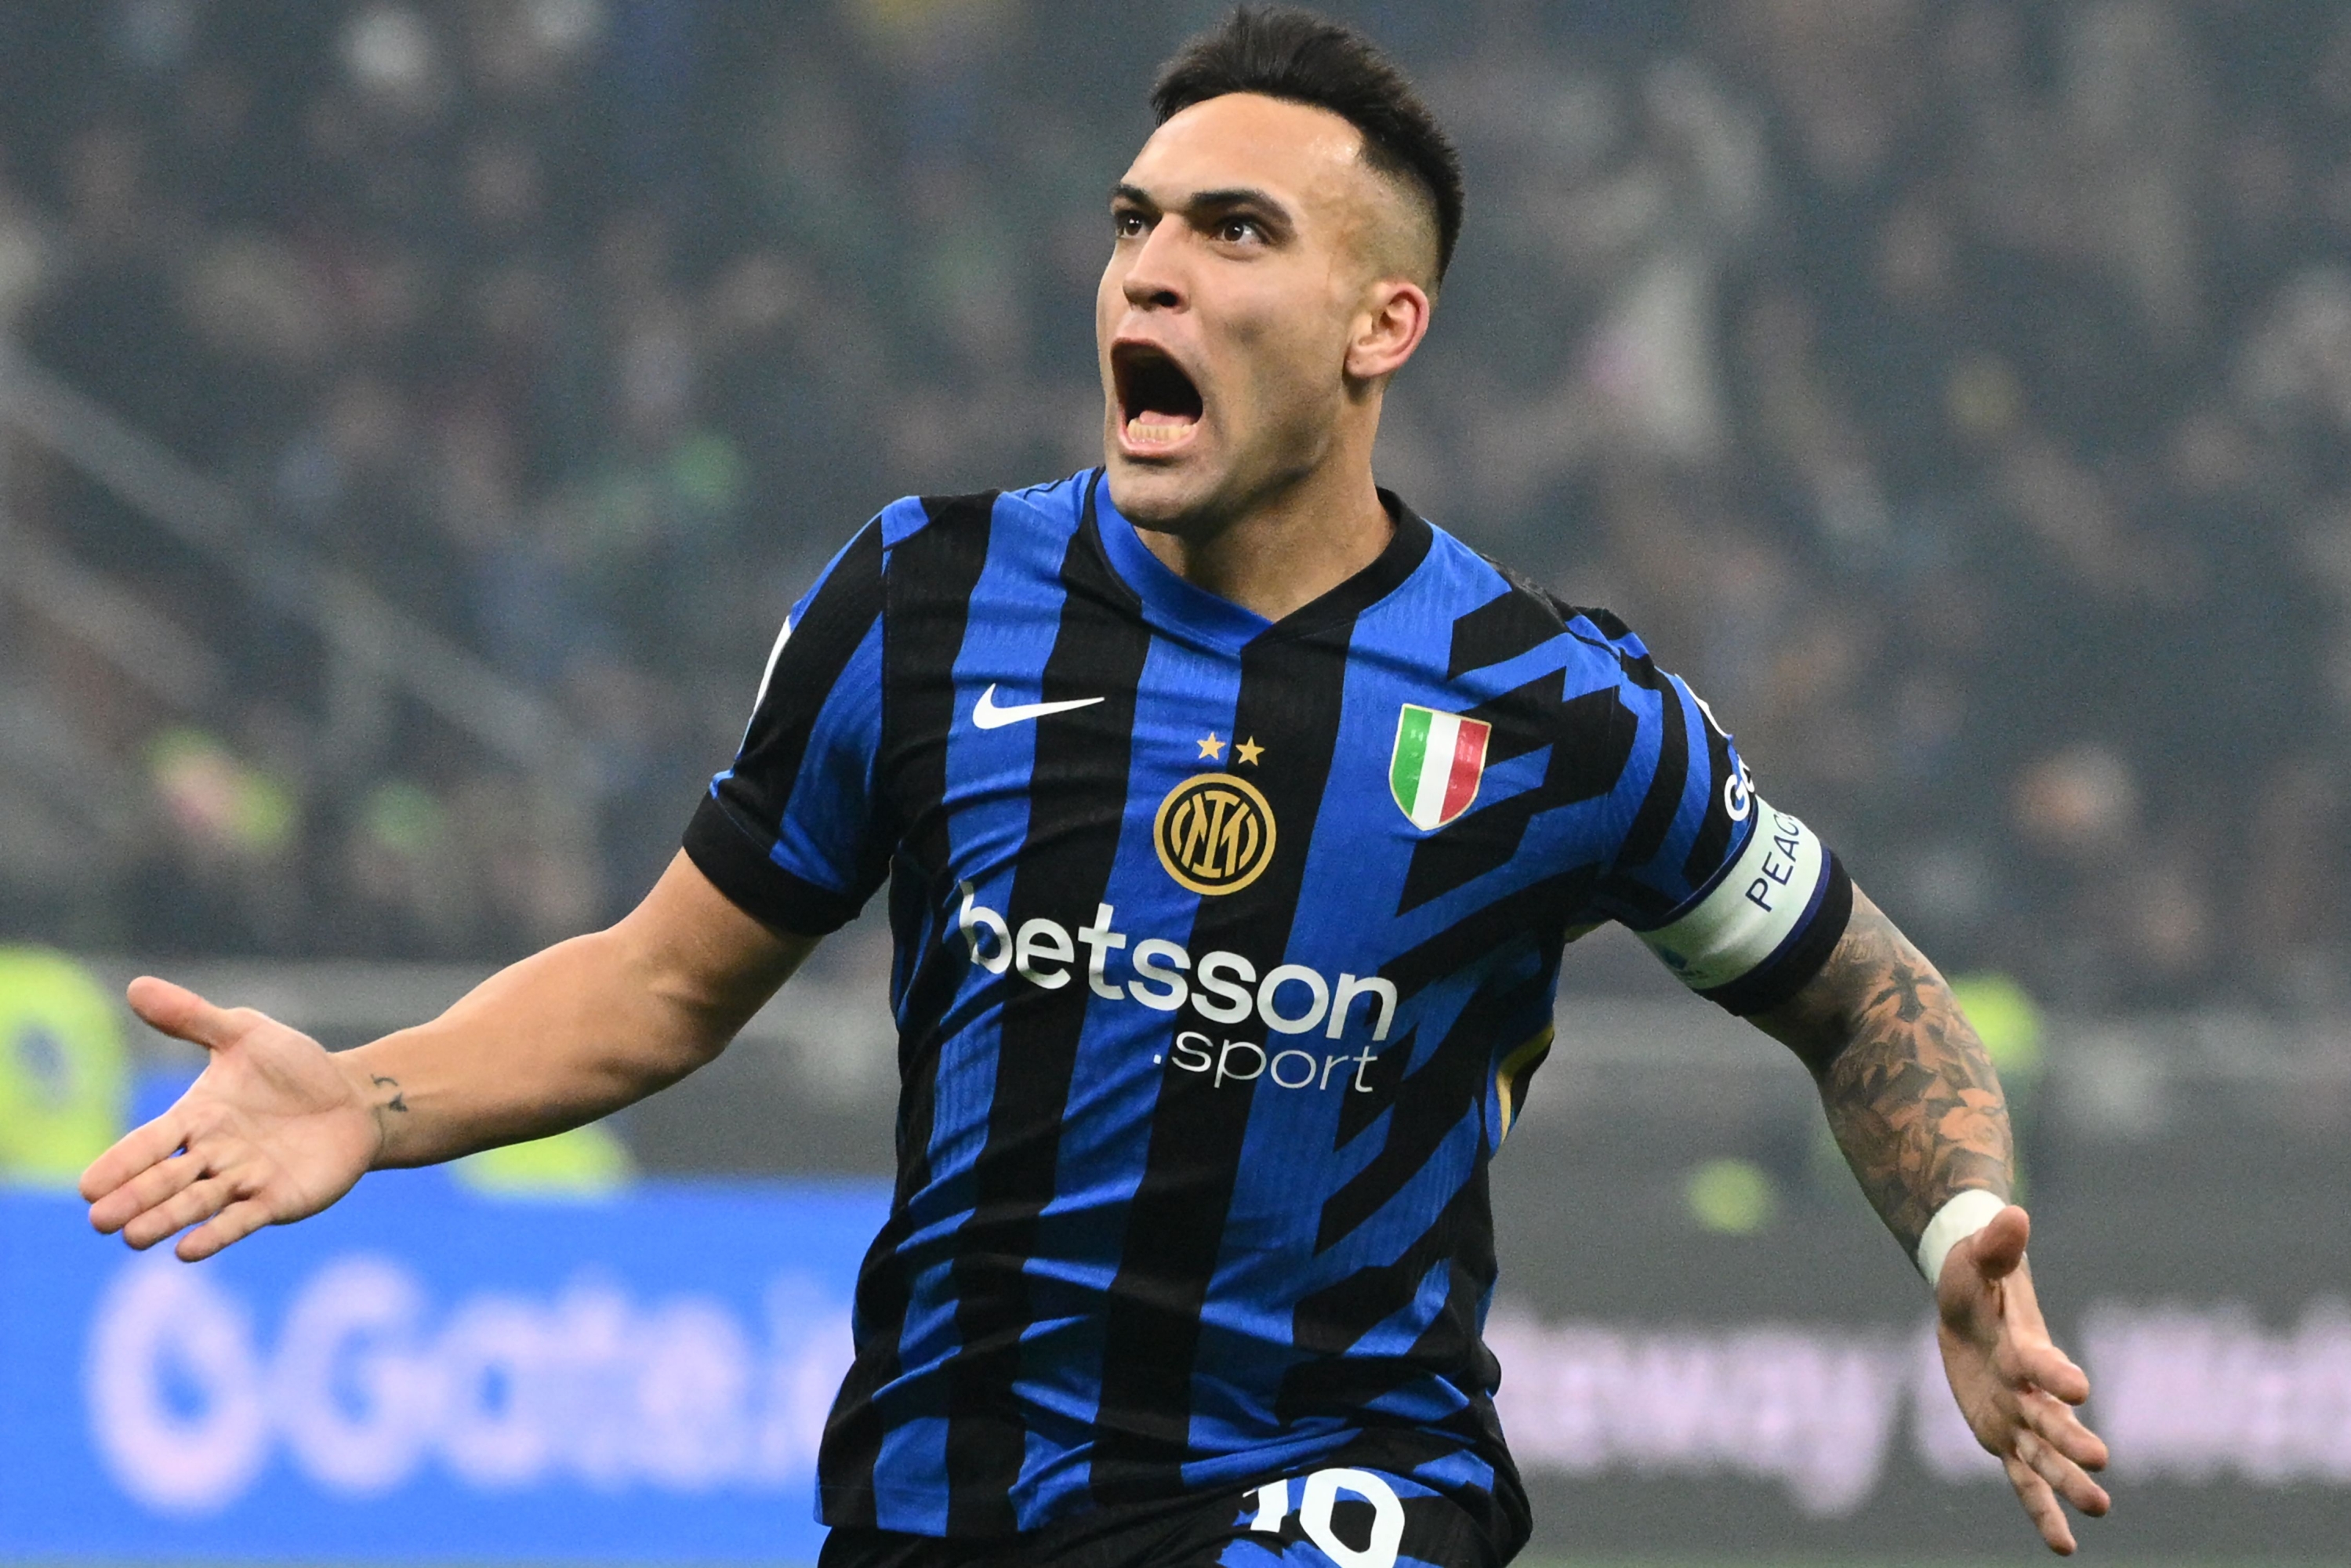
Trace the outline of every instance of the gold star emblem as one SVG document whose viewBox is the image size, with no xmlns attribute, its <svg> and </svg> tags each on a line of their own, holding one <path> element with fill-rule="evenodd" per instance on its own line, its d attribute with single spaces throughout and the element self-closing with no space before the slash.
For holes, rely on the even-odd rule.
<svg viewBox="0 0 2351 1568">
<path fill-rule="evenodd" d="M 1252 737 L 1237 743 L 1235 749 L 1237 762 L 1240 764 L 1257 765 L 1264 748 Z"/>
<path fill-rule="evenodd" d="M 1221 739 L 1212 731 L 1207 737 L 1197 742 L 1201 758 L 1211 760 L 1221 760 L 1224 748 L 1228 743 Z"/>
</svg>

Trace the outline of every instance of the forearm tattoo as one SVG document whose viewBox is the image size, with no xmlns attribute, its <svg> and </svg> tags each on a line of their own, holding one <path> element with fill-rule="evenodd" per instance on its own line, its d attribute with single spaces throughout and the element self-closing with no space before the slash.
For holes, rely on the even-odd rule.
<svg viewBox="0 0 2351 1568">
<path fill-rule="evenodd" d="M 384 1110 L 404 1113 L 410 1109 L 405 1104 L 403 1092 L 396 1080 L 388 1076 L 371 1074 L 371 1083 L 379 1089 L 388 1088 L 391 1092 L 389 1099 L 376 1108 L 380 1111 Z"/>
<path fill-rule="evenodd" d="M 1933 966 L 1871 902 L 1857 895 L 1850 925 L 1823 973 L 1771 1027 L 1813 1065 L 1831 1128 L 1868 1198 L 1907 1249 L 1914 1250 L 1930 1218 L 1951 1197 L 1967 1188 L 1986 1188 L 2005 1198 L 2011 1192 L 2012 1145 L 2004 1096 L 1987 1052 Z"/>
</svg>

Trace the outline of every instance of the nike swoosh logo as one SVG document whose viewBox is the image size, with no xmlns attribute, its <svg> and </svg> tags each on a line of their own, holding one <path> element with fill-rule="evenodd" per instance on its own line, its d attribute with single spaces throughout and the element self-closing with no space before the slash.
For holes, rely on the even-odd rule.
<svg viewBox="0 0 2351 1568">
<path fill-rule="evenodd" d="M 1051 715 L 1090 706 L 1106 700 L 1104 696 L 1002 706 L 994 703 L 996 685 L 992 684 L 983 693 L 973 711 L 973 722 L 981 729 L 993 729 Z"/>
</svg>

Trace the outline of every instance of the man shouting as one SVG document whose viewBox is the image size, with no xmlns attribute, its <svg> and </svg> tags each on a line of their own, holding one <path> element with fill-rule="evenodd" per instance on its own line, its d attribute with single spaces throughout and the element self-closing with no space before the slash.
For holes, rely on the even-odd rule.
<svg viewBox="0 0 2351 1568">
<path fill-rule="evenodd" d="M 1691 987 L 1795 1051 L 1867 1196 L 1936 1288 L 1952 1389 L 2052 1548 L 2074 1546 L 2060 1500 L 2101 1513 L 2103 1445 L 2074 1416 L 2087 1380 L 2050 1342 L 2033 1300 L 2001 1087 L 1943 981 L 1797 817 L 1761 798 L 1716 717 L 1610 613 L 1571 606 L 1479 557 L 1373 480 L 1384 393 L 1424 339 L 1462 219 L 1458 159 L 1407 82 L 1360 37 L 1305 13 L 1244 10 L 1170 61 L 1153 93 L 1160 122 L 1113 193 L 1096 323 L 1104 412 L 1102 465 L 1040 487 L 890 505 L 837 555 L 776 643 L 738 757 L 711 785 L 666 875 L 626 919 L 506 969 L 438 1019 L 338 1056 L 267 1019 L 147 978 L 131 998 L 149 1021 L 214 1051 L 186 1098 L 93 1165 L 83 1184 L 98 1227 L 193 1259 L 329 1205 L 370 1168 L 438 1161 L 601 1117 L 711 1060 L 825 936 L 888 883 L 902 1082 L 895 1198 L 857 1286 L 854 1357 L 819 1464 L 825 1566 L 1501 1563 L 1527 1539 L 1527 1507 L 1490 1400 L 1499 1374 L 1479 1334 L 1496 1270 L 1486 1176 L 1548 1046 L 1562 945 L 1605 920 L 1628 925 Z"/>
</svg>

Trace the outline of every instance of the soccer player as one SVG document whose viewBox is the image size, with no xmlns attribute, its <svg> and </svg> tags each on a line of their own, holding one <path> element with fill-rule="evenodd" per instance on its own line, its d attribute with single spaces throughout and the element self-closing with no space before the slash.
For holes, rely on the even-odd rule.
<svg viewBox="0 0 2351 1568">
<path fill-rule="evenodd" d="M 337 1056 L 277 1023 L 143 977 L 131 1000 L 148 1021 L 214 1053 L 183 1100 L 95 1163 L 82 1182 L 97 1227 L 194 1259 L 329 1205 L 371 1167 L 418 1165 L 580 1124 L 655 1091 L 715 1056 L 814 946 L 888 883 L 902 1079 L 896 1195 L 857 1284 L 854 1357 L 819 1462 L 826 1568 L 980 1563 L 1498 1564 L 1525 1542 L 1528 1510 L 1490 1401 L 1499 1372 L 1479 1334 L 1495 1273 L 1486 1175 L 1547 1047 L 1562 944 L 1608 919 L 1633 927 L 1689 986 L 1786 1043 L 1814 1073 L 1830 1123 L 1871 1200 L 1934 1287 L 1953 1393 L 2053 1549 L 2074 1547 L 2060 1500 L 2103 1513 L 2103 1445 L 2074 1416 L 2087 1380 L 2051 1342 L 2034 1301 L 2000 1085 L 1942 979 L 1795 816 L 1763 801 L 1715 716 L 1608 612 L 1573 608 L 1479 557 L 1373 482 L 1383 392 L 1421 342 L 1462 218 L 1458 160 L 1407 83 L 1357 35 L 1301 12 L 1241 12 L 1175 57 L 1154 92 L 1159 124 L 1116 187 L 1096 325 L 1105 407 L 1103 465 L 1030 490 L 894 503 L 856 533 L 788 619 L 734 765 L 716 779 L 667 873 L 624 920 L 507 968 L 436 1020 Z"/>
</svg>

